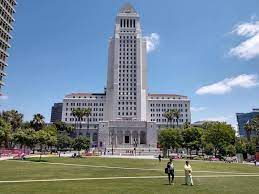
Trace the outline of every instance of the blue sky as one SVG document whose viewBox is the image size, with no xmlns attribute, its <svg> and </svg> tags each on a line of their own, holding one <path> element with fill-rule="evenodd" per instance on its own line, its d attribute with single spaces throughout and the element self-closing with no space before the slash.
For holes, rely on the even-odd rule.
<svg viewBox="0 0 259 194">
<path fill-rule="evenodd" d="M 66 94 L 73 92 L 102 92 L 106 82 L 106 77 L 108 46 L 108 38 L 113 35 L 115 17 L 118 11 L 125 2 L 130 2 L 140 14 L 143 32 L 143 36 L 148 36 L 153 50 L 148 53 L 148 78 L 149 92 L 158 93 L 172 93 L 186 95 L 191 99 L 192 113 L 192 121 L 207 119 L 213 120 L 224 120 L 232 124 L 236 123 L 235 112 L 246 112 L 259 107 L 259 83 L 259 0 L 227 0 L 209 1 L 205 0 L 189 1 L 185 0 L 177 1 L 165 0 L 161 1 L 151 0 L 120 1 L 116 0 L 97 0 L 93 1 L 81 0 L 74 1 L 68 0 L 24 0 L 19 2 L 15 18 L 12 45 L 8 62 L 6 84 L 3 91 L 5 95 L 1 100 L 1 109 L 16 109 L 23 113 L 26 120 L 31 120 L 33 113 L 42 113 L 49 122 L 51 107 L 53 103 L 61 101 Z"/>
</svg>

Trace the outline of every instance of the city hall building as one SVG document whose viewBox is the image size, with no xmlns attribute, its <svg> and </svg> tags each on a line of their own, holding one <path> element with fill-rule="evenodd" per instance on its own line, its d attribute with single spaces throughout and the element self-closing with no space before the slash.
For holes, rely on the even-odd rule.
<svg viewBox="0 0 259 194">
<path fill-rule="evenodd" d="M 179 126 L 187 122 L 191 122 L 190 101 L 187 96 L 172 94 L 153 94 L 148 93 L 147 80 L 147 57 L 146 40 L 142 37 L 140 21 L 140 16 L 131 5 L 126 4 L 119 12 L 116 18 L 115 29 L 113 37 L 109 41 L 109 48 L 107 80 L 107 84 L 103 93 L 73 93 L 66 95 L 63 100 L 62 115 L 62 121 L 67 123 L 74 124 L 77 118 L 72 115 L 72 110 L 76 108 L 86 108 L 90 107 L 92 111 L 91 116 L 87 119 L 85 116 L 82 120 L 82 129 L 76 132 L 90 137 L 93 146 L 101 148 L 131 148 L 135 147 L 146 148 L 157 148 L 157 137 L 159 128 L 167 125 L 167 120 L 163 115 L 167 110 L 174 109 L 180 110 Z M 89 126 L 87 123 L 89 118 Z"/>
</svg>

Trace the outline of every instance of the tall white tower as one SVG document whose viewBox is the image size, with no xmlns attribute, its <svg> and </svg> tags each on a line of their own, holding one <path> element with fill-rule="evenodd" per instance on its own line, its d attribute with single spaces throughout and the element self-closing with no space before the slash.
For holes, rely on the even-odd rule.
<svg viewBox="0 0 259 194">
<path fill-rule="evenodd" d="M 147 103 L 147 75 L 146 52 L 146 43 L 141 34 L 140 18 L 138 14 L 130 4 L 126 4 L 120 11 L 116 17 L 116 21 L 114 35 L 109 42 L 109 48 L 108 71 L 107 79 L 106 102 L 104 120 L 108 121 L 115 120 L 131 120 L 146 121 Z"/>
</svg>

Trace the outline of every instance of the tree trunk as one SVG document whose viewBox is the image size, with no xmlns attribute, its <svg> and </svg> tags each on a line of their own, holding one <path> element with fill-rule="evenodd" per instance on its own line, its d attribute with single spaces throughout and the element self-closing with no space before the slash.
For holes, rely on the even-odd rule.
<svg viewBox="0 0 259 194">
<path fill-rule="evenodd" d="M 40 159 L 39 159 L 41 162 L 42 154 L 42 145 L 40 145 Z"/>
</svg>

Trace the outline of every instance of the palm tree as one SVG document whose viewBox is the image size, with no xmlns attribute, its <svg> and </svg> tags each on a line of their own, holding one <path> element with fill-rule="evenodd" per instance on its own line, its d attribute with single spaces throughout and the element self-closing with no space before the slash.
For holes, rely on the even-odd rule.
<svg viewBox="0 0 259 194">
<path fill-rule="evenodd" d="M 91 108 L 87 107 L 89 108 L 84 109 L 84 116 L 88 117 L 87 118 L 87 135 L 89 132 L 89 117 L 91 116 L 91 112 L 92 112 Z"/>
<path fill-rule="evenodd" d="M 77 124 L 76 126 L 77 113 L 77 109 L 73 109 L 72 111 L 72 115 L 74 118 L 75 123 L 74 124 L 74 130 L 76 133 Z"/>
<path fill-rule="evenodd" d="M 171 126 L 172 123 L 173 117 L 173 110 L 170 110 L 166 111 L 163 115 L 167 120 L 167 126 L 168 128 L 168 124 L 169 122 Z"/>
<path fill-rule="evenodd" d="M 175 116 L 172 116 L 176 118 L 177 126 L 178 127 L 180 115 L 180 110 L 178 109 L 176 110 L 174 110 L 173 115 Z"/>
<path fill-rule="evenodd" d="M 252 127 L 250 121 L 249 120 L 245 123 L 244 128 L 245 129 L 248 141 L 250 141 L 251 131 L 252 133 Z"/>
<path fill-rule="evenodd" d="M 31 125 L 35 130 L 36 131 L 41 130 L 45 124 L 44 119 L 45 119 L 44 116 L 38 113 L 39 114 L 34 114 L 33 119 L 30 123 Z"/>
</svg>

